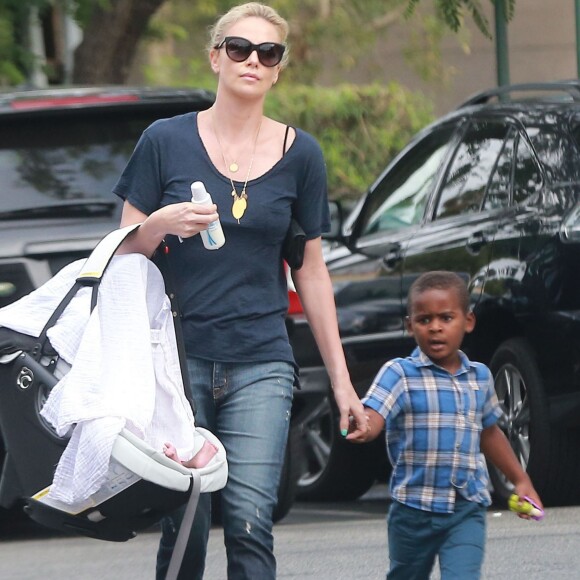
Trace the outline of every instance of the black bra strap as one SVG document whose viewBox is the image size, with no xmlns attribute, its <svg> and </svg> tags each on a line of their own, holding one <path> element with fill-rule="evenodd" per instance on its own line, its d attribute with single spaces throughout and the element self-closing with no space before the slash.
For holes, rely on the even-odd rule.
<svg viewBox="0 0 580 580">
<path fill-rule="evenodd" d="M 288 135 L 289 133 L 290 127 L 288 124 L 286 127 L 283 145 L 283 156 L 285 155 L 286 151 Z"/>
</svg>

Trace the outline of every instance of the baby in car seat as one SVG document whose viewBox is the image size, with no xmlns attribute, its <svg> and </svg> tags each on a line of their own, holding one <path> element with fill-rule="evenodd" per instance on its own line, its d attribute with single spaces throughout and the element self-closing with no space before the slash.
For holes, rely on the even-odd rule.
<svg viewBox="0 0 580 580">
<path fill-rule="evenodd" d="M 181 461 L 175 447 L 172 443 L 166 442 L 163 447 L 163 451 L 166 456 L 188 468 L 198 468 L 205 467 L 216 454 L 218 450 L 210 441 L 205 440 L 201 448 L 193 457 L 188 460 Z"/>
</svg>

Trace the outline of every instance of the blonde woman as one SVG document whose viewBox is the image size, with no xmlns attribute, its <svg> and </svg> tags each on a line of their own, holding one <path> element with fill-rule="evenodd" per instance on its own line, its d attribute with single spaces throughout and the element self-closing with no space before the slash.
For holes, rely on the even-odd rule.
<svg viewBox="0 0 580 580">
<path fill-rule="evenodd" d="M 333 292 L 321 250 L 321 235 L 329 226 L 325 165 L 319 145 L 311 135 L 264 116 L 264 100 L 286 65 L 288 23 L 271 8 L 253 1 L 233 8 L 212 27 L 208 61 L 218 80 L 215 104 L 208 110 L 156 122 L 145 131 L 114 191 L 125 200 L 121 226 L 144 222 L 123 249 L 151 255 L 164 238 L 167 242 L 181 309 L 191 386 L 197 409 L 196 423 L 216 433 L 227 450 L 230 477 L 222 495 L 222 515 L 229 579 L 268 580 L 276 577 L 276 563 L 273 551 L 272 519 L 288 431 L 296 366 L 286 332 L 287 290 L 280 250 L 293 213 L 308 236 L 303 267 L 292 274 L 327 369 L 341 417 L 340 430 L 346 435 L 350 416 L 367 429 L 363 408 L 352 386 L 338 334 Z M 179 578 L 202 579 L 210 524 L 210 497 L 202 497 Z M 164 578 L 179 525 L 179 515 L 163 521 L 156 578 Z M 206 250 L 197 234 L 219 217 L 227 241 L 219 250 Z M 216 205 L 204 207 L 190 203 L 190 183 L 202 180 Z"/>
</svg>

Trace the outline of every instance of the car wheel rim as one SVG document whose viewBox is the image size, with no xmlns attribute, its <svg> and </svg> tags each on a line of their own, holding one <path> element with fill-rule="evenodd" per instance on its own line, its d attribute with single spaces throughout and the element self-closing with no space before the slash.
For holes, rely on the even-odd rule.
<svg viewBox="0 0 580 580">
<path fill-rule="evenodd" d="M 329 463 L 333 440 L 334 424 L 332 411 L 330 403 L 327 397 L 324 397 L 311 411 L 304 422 L 303 444 L 304 458 L 304 471 L 300 478 L 298 483 L 299 487 L 307 487 L 312 485 L 319 479 Z"/>
<path fill-rule="evenodd" d="M 498 424 L 508 439 L 512 448 L 524 470 L 527 469 L 530 453 L 530 410 L 528 394 L 524 379 L 517 367 L 511 364 L 505 364 L 498 372 L 495 379 L 496 391 L 503 413 Z"/>
</svg>

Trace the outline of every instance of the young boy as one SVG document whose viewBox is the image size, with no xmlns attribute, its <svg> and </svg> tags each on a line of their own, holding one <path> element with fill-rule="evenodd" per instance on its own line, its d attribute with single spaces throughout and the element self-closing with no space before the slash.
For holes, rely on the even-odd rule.
<svg viewBox="0 0 580 580">
<path fill-rule="evenodd" d="M 391 580 L 428 579 L 437 555 L 443 580 L 455 579 L 470 580 L 479 578 L 484 555 L 486 507 L 490 505 L 487 468 L 482 453 L 514 484 L 516 495 L 530 497 L 541 506 L 541 502 L 529 478 L 520 465 L 497 422 L 502 412 L 497 400 L 490 371 L 485 365 L 470 361 L 460 349 L 464 334 L 473 331 L 476 317 L 469 309 L 469 297 L 466 285 L 460 277 L 451 272 L 435 271 L 421 275 L 409 289 L 407 327 L 418 346 L 409 357 L 393 359 L 383 366 L 363 400 L 368 422 L 366 435 L 349 434 L 347 438 L 354 442 L 365 442 L 377 438 L 386 425 L 387 450 L 393 467 L 390 485 L 392 502 L 388 518 L 388 533 L 390 569 L 386 577 Z"/>
</svg>

